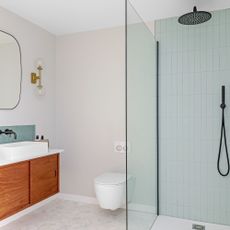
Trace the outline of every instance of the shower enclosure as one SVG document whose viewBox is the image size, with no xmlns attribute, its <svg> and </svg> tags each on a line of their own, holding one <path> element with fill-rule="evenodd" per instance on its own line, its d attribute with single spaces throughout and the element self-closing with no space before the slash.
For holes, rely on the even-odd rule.
<svg viewBox="0 0 230 230">
<path fill-rule="evenodd" d="M 127 182 L 127 230 L 148 230 L 159 225 L 159 221 L 165 218 L 168 223 L 175 217 L 172 222 L 172 226 L 159 228 L 164 230 L 173 229 L 202 229 L 203 225 L 207 229 L 229 229 L 230 223 L 230 184 L 228 151 L 230 130 L 230 64 L 230 9 L 219 10 L 210 12 L 198 11 L 194 6 L 194 11 L 181 17 L 166 18 L 150 23 L 144 22 L 128 1 L 127 6 L 126 47 L 126 65 L 127 69 L 126 78 L 126 101 L 127 109 L 126 126 L 127 140 L 127 175 L 131 175 L 135 180 L 135 184 Z M 199 16 L 203 13 L 197 22 L 191 22 L 187 16 Z M 173 223 L 182 220 L 177 226 L 182 226 L 181 228 L 173 227 Z M 159 214 L 156 225 L 153 224 Z M 152 32 L 154 26 L 154 37 Z"/>
<path fill-rule="evenodd" d="M 157 44 L 151 31 L 153 24 L 148 27 L 146 25 L 129 2 L 127 4 L 127 25 L 126 29 L 127 47 L 127 80 L 127 92 L 127 130 L 127 174 L 134 178 L 134 184 L 127 182 L 127 229 L 132 230 L 150 230 L 156 218 L 158 211 L 157 160 L 157 73 L 156 57 L 157 53 Z"/>
</svg>

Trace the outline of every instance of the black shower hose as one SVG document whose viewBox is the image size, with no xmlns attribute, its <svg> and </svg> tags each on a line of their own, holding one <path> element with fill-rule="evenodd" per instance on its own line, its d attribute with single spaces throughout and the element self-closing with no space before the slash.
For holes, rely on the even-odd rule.
<svg viewBox="0 0 230 230">
<path fill-rule="evenodd" d="M 217 168 L 220 175 L 224 177 L 228 176 L 228 175 L 230 171 L 229 155 L 228 151 L 227 142 L 226 134 L 225 123 L 225 115 L 224 110 L 226 106 L 225 104 L 221 104 L 222 114 L 221 132 L 220 140 L 219 151 L 217 164 Z M 226 152 L 227 168 L 227 169 L 226 173 L 223 173 L 220 168 L 220 161 L 222 146 L 222 141 L 224 137 L 224 144 Z"/>
</svg>

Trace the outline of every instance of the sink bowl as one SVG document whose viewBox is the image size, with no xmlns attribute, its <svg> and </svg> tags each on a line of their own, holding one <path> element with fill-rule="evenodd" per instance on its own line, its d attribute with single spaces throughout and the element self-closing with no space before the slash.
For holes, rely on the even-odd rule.
<svg viewBox="0 0 230 230">
<path fill-rule="evenodd" d="M 30 157 L 35 155 L 44 154 L 48 153 L 48 143 L 46 142 L 31 142 L 27 141 L 29 142 L 18 142 L 6 144 L 0 144 L 0 159 L 14 160 L 15 159 Z"/>
</svg>

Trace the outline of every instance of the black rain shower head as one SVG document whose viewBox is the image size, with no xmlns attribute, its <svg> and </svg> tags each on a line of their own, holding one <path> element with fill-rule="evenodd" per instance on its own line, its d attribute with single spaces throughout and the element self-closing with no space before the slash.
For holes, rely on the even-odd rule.
<svg viewBox="0 0 230 230">
<path fill-rule="evenodd" d="M 180 24 L 187 25 L 195 25 L 200 24 L 206 22 L 211 19 L 212 15 L 211 13 L 204 11 L 197 11 L 196 5 L 192 12 L 185 14 L 180 17 L 179 17 L 178 21 Z"/>
</svg>

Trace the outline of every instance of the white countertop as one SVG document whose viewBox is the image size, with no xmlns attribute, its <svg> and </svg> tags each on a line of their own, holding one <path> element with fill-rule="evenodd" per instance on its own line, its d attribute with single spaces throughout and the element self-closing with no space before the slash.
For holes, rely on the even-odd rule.
<svg viewBox="0 0 230 230">
<path fill-rule="evenodd" d="M 17 163 L 19 162 L 33 159 L 46 156 L 59 153 L 63 153 L 65 151 L 62 149 L 49 149 L 49 151 L 48 152 L 44 154 L 45 153 L 37 154 L 29 154 L 25 157 L 26 156 L 21 157 L 17 157 L 17 159 L 1 159 L 1 156 L 0 159 L 0 166 L 8 165 L 10 164 Z"/>
</svg>

